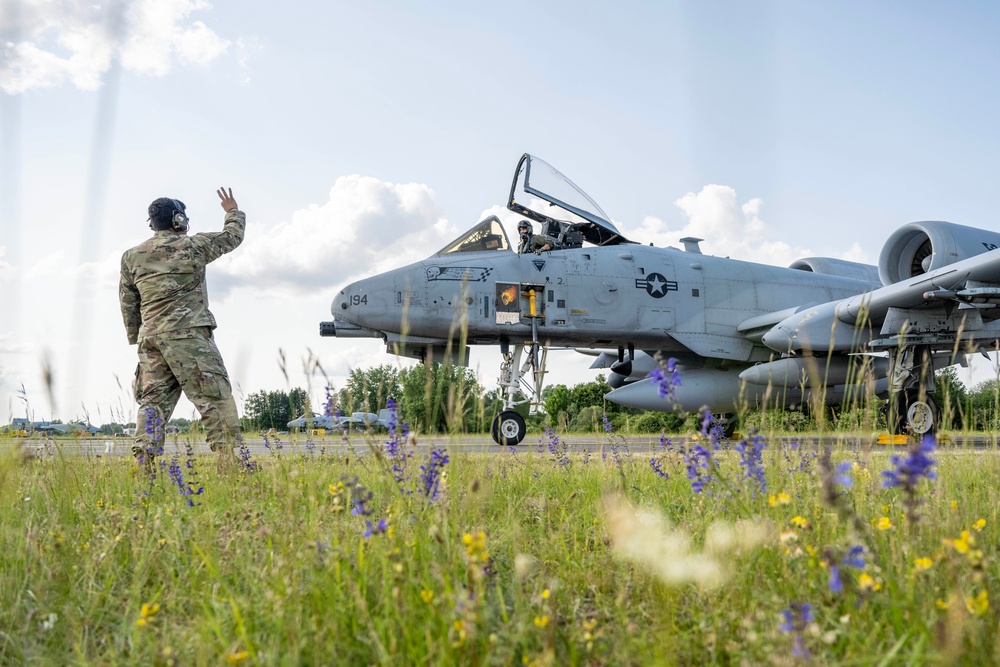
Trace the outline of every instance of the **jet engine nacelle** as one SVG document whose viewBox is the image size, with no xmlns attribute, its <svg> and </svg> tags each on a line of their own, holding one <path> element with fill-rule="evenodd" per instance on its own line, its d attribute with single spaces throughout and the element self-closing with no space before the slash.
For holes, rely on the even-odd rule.
<svg viewBox="0 0 1000 667">
<path fill-rule="evenodd" d="M 879 278 L 879 268 L 874 266 L 840 259 L 824 257 L 809 257 L 799 259 L 792 263 L 789 268 L 826 275 L 836 276 L 869 282 L 877 282 Z"/>
<path fill-rule="evenodd" d="M 889 237 L 884 245 L 879 258 L 879 276 L 884 285 L 893 284 L 994 249 L 1000 248 L 1000 233 L 941 221 L 912 222 L 902 226 Z"/>
</svg>

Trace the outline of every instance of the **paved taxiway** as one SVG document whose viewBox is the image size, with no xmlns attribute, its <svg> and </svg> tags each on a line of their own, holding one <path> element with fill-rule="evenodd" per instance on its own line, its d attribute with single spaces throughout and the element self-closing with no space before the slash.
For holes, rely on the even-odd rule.
<svg viewBox="0 0 1000 667">
<path fill-rule="evenodd" d="M 387 437 L 383 434 L 372 438 L 357 436 L 347 439 L 337 436 L 326 436 L 307 438 L 303 436 L 272 438 L 266 443 L 263 438 L 251 438 L 246 441 L 252 456 L 363 456 L 384 445 Z M 8 448 L 22 447 L 29 452 L 40 455 L 84 457 L 118 457 L 130 455 L 130 438 L 96 438 L 70 439 L 14 439 L 0 440 L 0 452 Z M 854 435 L 823 435 L 779 436 L 766 439 L 768 445 L 796 446 L 813 449 L 830 448 L 835 450 L 878 449 L 890 447 L 879 443 L 878 434 Z M 511 449 L 495 444 L 488 435 L 465 436 L 426 436 L 416 438 L 417 451 L 422 451 L 445 446 L 450 452 L 468 454 L 505 453 Z M 967 436 L 948 436 L 941 439 L 939 449 L 969 450 L 997 449 L 1000 445 L 1000 436 L 979 434 Z M 570 434 L 560 437 L 560 442 L 568 446 L 570 453 L 599 453 L 613 447 L 611 438 L 590 434 Z M 638 454 L 663 451 L 659 436 L 642 435 L 621 437 L 615 434 L 613 443 L 626 446 L 631 453 Z M 204 440 L 168 437 L 165 447 L 165 456 L 185 455 L 189 443 L 196 454 L 211 453 Z M 547 453 L 549 442 L 545 435 L 529 435 L 516 449 L 517 453 Z M 699 441 L 689 435 L 671 435 L 671 443 L 675 446 L 687 446 Z M 900 449 L 906 445 L 900 444 L 893 447 Z"/>
</svg>

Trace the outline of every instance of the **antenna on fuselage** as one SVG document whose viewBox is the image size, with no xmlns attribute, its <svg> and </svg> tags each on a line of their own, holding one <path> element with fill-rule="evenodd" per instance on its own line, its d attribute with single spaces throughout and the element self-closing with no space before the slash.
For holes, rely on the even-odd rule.
<svg viewBox="0 0 1000 667">
<path fill-rule="evenodd" d="M 696 254 L 703 254 L 700 248 L 699 243 L 705 239 L 693 237 L 685 237 L 679 240 L 684 244 L 685 252 Z"/>
</svg>

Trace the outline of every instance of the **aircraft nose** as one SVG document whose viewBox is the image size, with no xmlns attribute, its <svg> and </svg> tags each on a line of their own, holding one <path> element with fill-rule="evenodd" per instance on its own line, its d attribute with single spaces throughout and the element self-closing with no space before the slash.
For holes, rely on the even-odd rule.
<svg viewBox="0 0 1000 667">
<path fill-rule="evenodd" d="M 331 312 L 335 320 L 342 321 L 370 329 L 384 330 L 393 323 L 398 316 L 395 309 L 393 274 L 383 274 L 351 283 L 337 293 L 331 304 Z"/>
</svg>

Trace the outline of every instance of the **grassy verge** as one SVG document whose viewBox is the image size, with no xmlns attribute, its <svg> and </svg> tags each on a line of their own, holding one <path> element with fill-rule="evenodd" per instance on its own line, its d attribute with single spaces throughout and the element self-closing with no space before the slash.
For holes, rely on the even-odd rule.
<svg viewBox="0 0 1000 667">
<path fill-rule="evenodd" d="M 0 664 L 792 664 L 809 660 L 823 664 L 996 663 L 1000 658 L 995 610 L 999 459 L 994 452 L 937 450 L 936 480 L 921 478 L 902 488 L 884 488 L 881 471 L 895 467 L 887 454 L 860 450 L 846 442 L 825 462 L 820 452 L 754 441 L 658 451 L 653 457 L 629 453 L 627 441 L 613 436 L 601 453 L 577 453 L 557 442 L 489 455 L 432 457 L 396 442 L 353 457 L 294 452 L 258 457 L 239 470 L 220 473 L 209 455 L 161 461 L 150 476 L 129 460 L 46 457 L 26 461 L 11 448 L 0 460 Z"/>
</svg>

